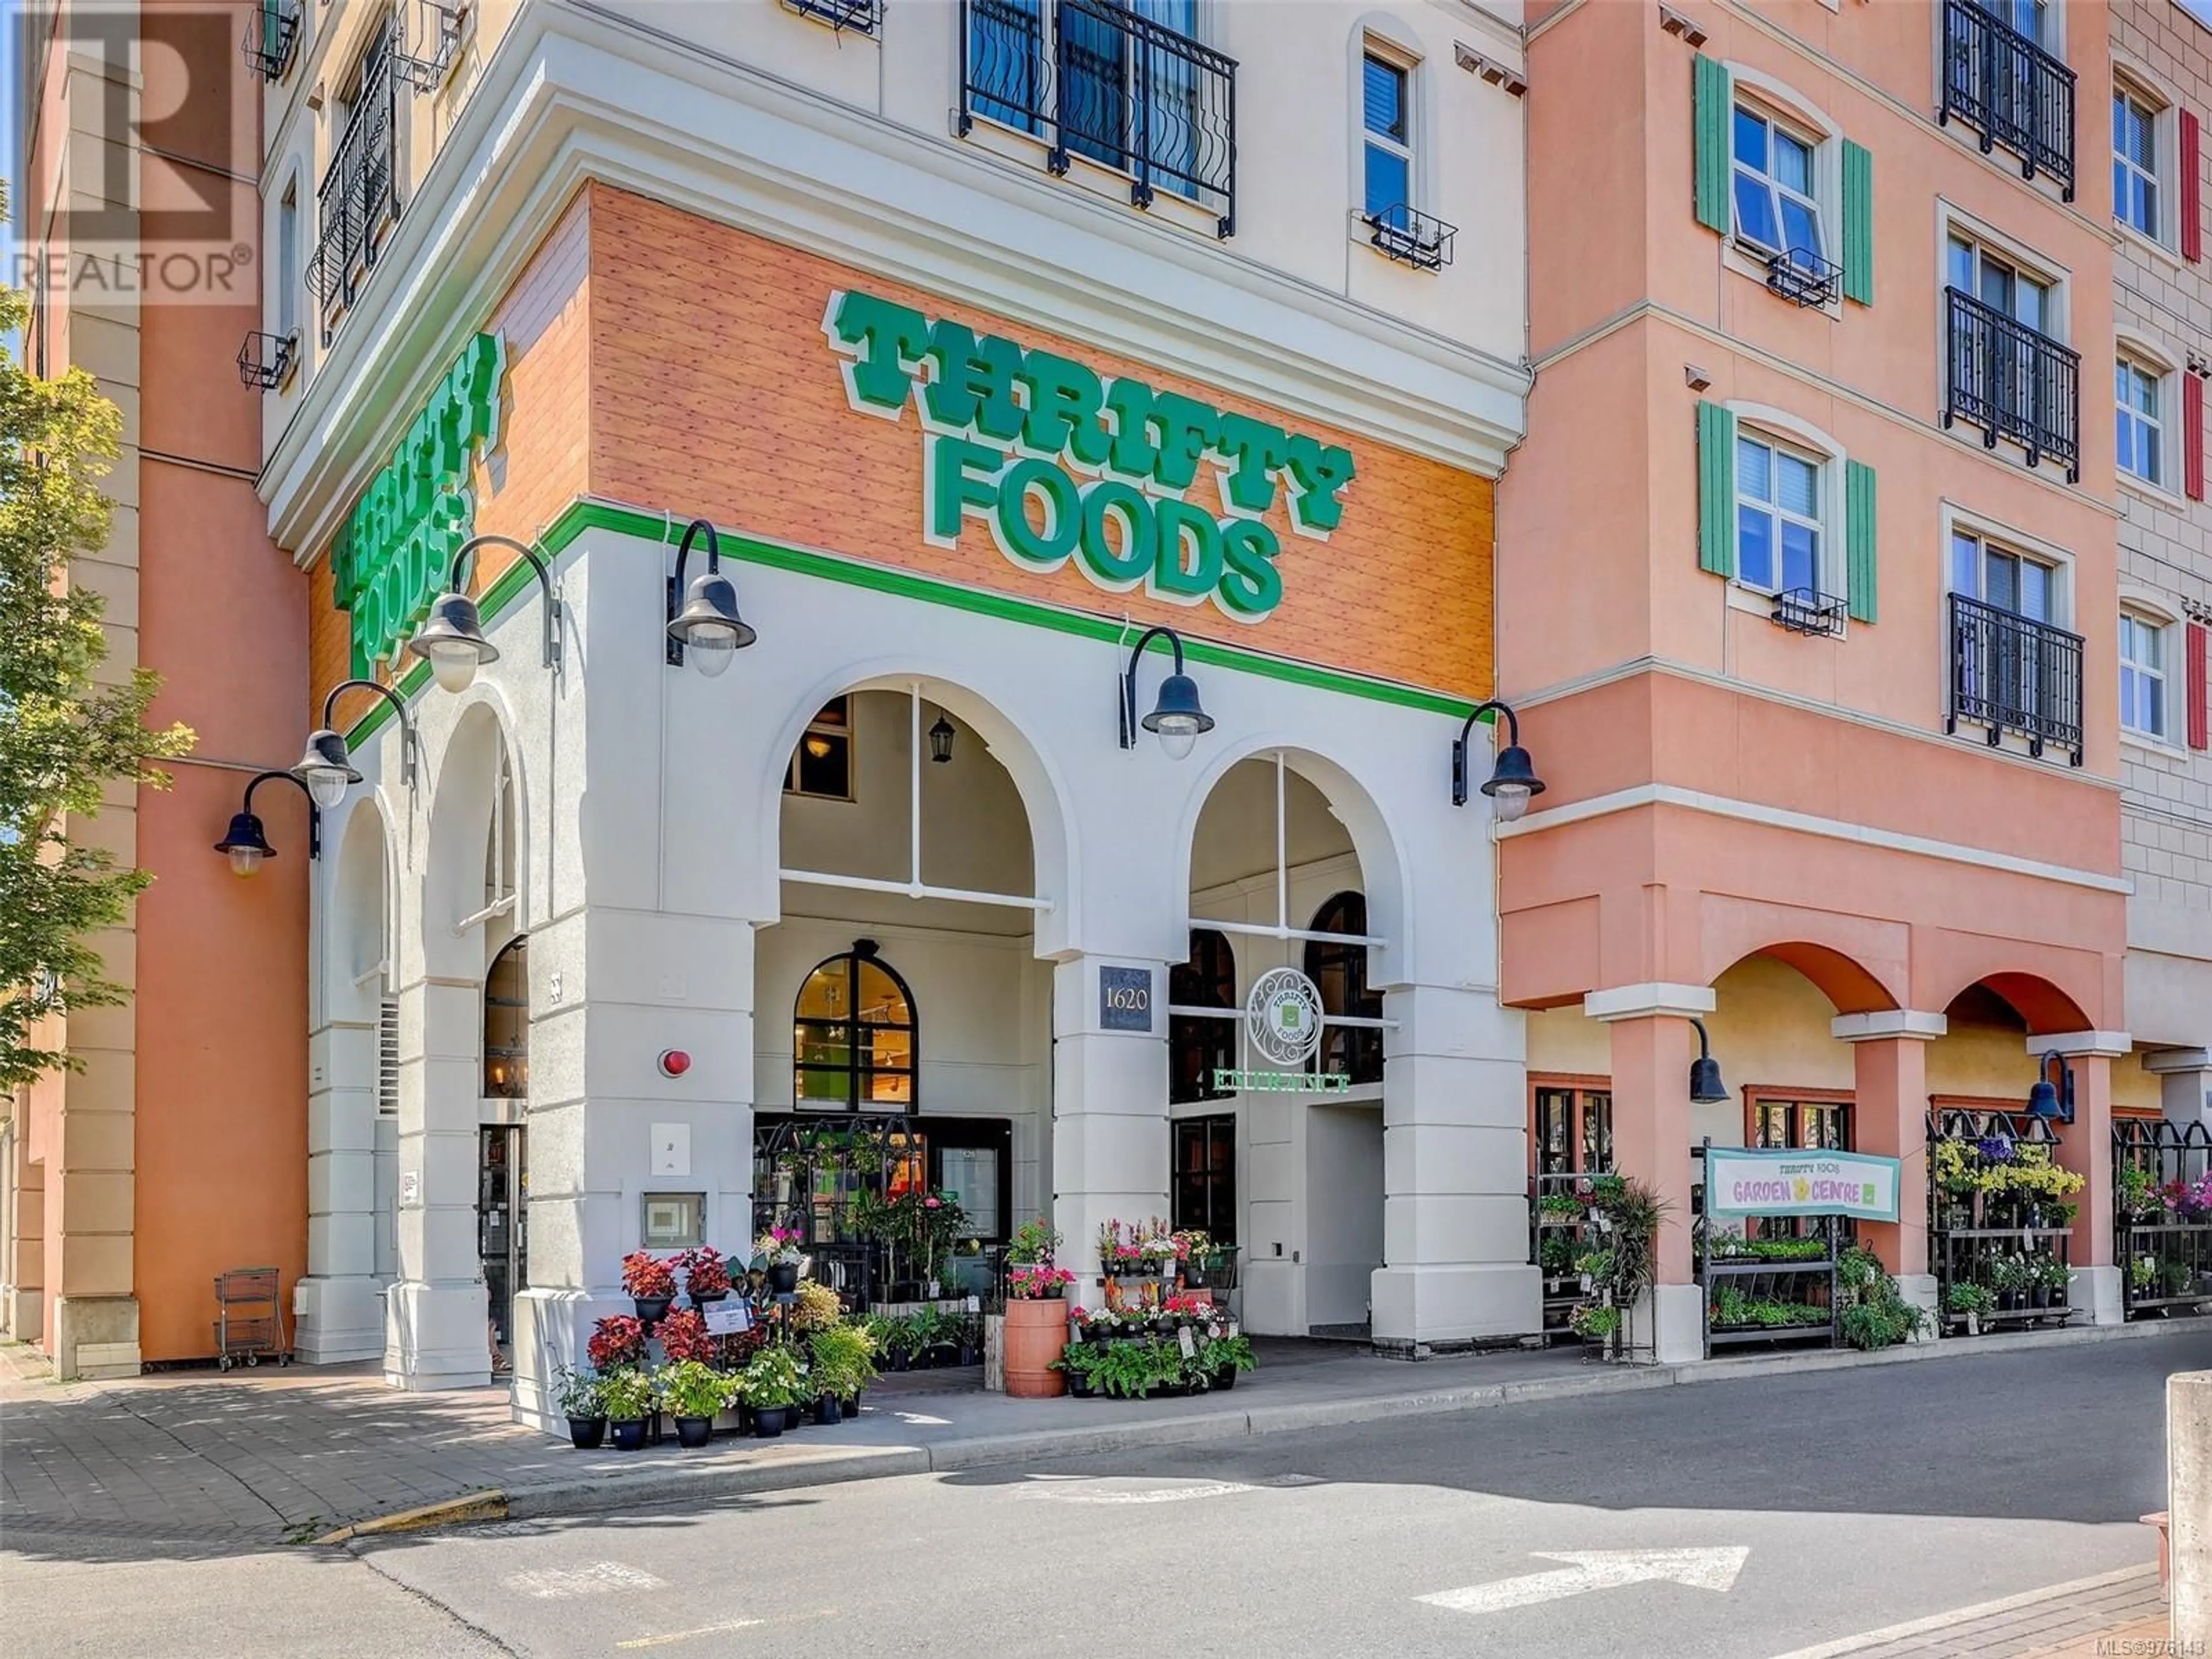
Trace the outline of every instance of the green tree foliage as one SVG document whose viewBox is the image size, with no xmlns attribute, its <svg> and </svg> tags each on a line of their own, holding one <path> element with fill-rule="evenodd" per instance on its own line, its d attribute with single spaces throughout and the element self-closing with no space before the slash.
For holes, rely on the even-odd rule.
<svg viewBox="0 0 2212 1659">
<path fill-rule="evenodd" d="M 72 839 L 72 827 L 97 811 L 110 784 L 167 785 L 149 763 L 187 753 L 193 734 L 181 724 L 151 732 L 144 719 L 159 680 L 142 668 L 123 684 L 99 684 L 95 672 L 106 654 L 100 596 L 66 580 L 68 560 L 105 545 L 111 506 L 98 487 L 118 451 L 121 415 L 80 368 L 50 381 L 33 377 L 12 350 L 0 350 L 0 1091 L 70 1063 L 64 1051 L 40 1047 L 45 1017 L 122 999 L 88 936 L 118 922 L 150 878 L 143 870 L 117 868 L 107 852 Z M 0 288 L 0 337 L 21 338 L 29 307 L 20 291 Z"/>
</svg>

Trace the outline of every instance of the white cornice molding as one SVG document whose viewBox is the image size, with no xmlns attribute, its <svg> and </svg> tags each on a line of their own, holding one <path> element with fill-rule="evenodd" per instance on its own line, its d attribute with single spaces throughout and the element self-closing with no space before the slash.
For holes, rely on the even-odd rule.
<svg viewBox="0 0 2212 1659">
<path fill-rule="evenodd" d="M 550 1 L 523 9 L 385 247 L 379 265 L 263 471 L 275 538 L 308 563 L 465 337 L 483 323 L 586 179 L 599 181 L 1138 360 L 1172 367 L 1219 390 L 1492 477 L 1524 431 L 1528 369 L 1376 312 L 952 140 L 921 133 L 623 26 L 618 20 Z"/>
<path fill-rule="evenodd" d="M 2202 1048 L 2157 1051 L 2145 1055 L 2142 1062 L 2144 1071 L 2155 1075 L 2182 1073 L 2212 1068 L 2212 1052 Z"/>
<path fill-rule="evenodd" d="M 1767 804 L 1717 795 L 1667 784 L 1649 783 L 1564 805 L 1496 827 L 1499 840 L 1510 839 L 1646 807 L 1668 806 L 1780 830 L 1994 870 L 2124 896 L 2134 891 L 2130 879 L 1875 827 L 1786 810 Z"/>
<path fill-rule="evenodd" d="M 1948 1018 L 1945 1014 L 1904 1009 L 1842 1015 L 1831 1019 L 1832 1036 L 1836 1041 L 1850 1043 L 1889 1039 L 1933 1041 L 1948 1035 Z"/>
<path fill-rule="evenodd" d="M 2025 1041 L 2026 1051 L 2031 1058 L 2042 1058 L 2055 1054 L 2068 1057 L 2090 1056 L 2112 1058 L 2122 1058 L 2132 1052 L 2132 1037 L 2125 1031 L 2091 1030 L 2027 1036 Z"/>
<path fill-rule="evenodd" d="M 1716 1012 L 1717 994 L 1710 987 L 1670 982 L 1644 982 L 1588 993 L 1582 1000 L 1584 1016 L 1604 1023 L 1652 1017 L 1700 1018 Z"/>
</svg>

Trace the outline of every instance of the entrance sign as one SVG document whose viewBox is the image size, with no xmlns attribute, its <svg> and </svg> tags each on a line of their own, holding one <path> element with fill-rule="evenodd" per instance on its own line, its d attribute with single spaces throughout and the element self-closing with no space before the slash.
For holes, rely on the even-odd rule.
<svg viewBox="0 0 2212 1659">
<path fill-rule="evenodd" d="M 1318 989 L 1312 980 L 1297 969 L 1279 966 L 1259 975 L 1247 998 L 1246 1018 L 1248 1040 L 1263 1058 L 1285 1067 L 1303 1066 L 1318 1049 L 1322 1031 L 1322 1005 Z"/>
<path fill-rule="evenodd" d="M 503 340 L 498 335 L 477 334 L 436 387 L 394 453 L 362 494 L 334 541 L 331 554 L 336 605 L 349 613 L 353 676 L 368 677 L 374 662 L 392 659 L 445 585 L 453 554 L 473 532 L 474 514 L 468 475 L 473 457 L 495 447 L 500 385 L 504 371 Z"/>
<path fill-rule="evenodd" d="M 1349 1073 L 1323 1073 L 1310 1071 L 1249 1071 L 1216 1068 L 1212 1074 L 1214 1089 L 1225 1091 L 1315 1093 L 1348 1092 L 1352 1080 Z"/>
<path fill-rule="evenodd" d="M 1099 971 L 1099 1021 L 1102 1030 L 1151 1033 L 1154 1028 L 1152 1007 L 1154 974 L 1148 969 L 1103 965 Z"/>
<path fill-rule="evenodd" d="M 1299 535 L 1323 540 L 1338 526 L 1357 465 L 1351 450 L 1127 377 L 1103 376 L 1084 363 L 852 289 L 831 293 L 823 324 L 854 410 L 896 421 L 911 399 L 924 428 L 924 538 L 939 546 L 955 546 L 969 517 L 983 521 L 1005 557 L 1026 570 L 1054 571 L 1073 558 L 1090 581 L 1111 592 L 1139 588 L 1179 605 L 1213 604 L 1230 618 L 1262 621 L 1282 599 L 1277 533 L 1261 518 L 1287 490 L 1290 526 Z M 1215 467 L 1225 517 L 1184 501 L 1202 462 Z"/>
<path fill-rule="evenodd" d="M 1837 1152 L 1775 1151 L 1713 1147 L 1706 1150 L 1705 1209 L 1708 1214 L 1737 1217 L 1843 1216 L 1877 1222 L 1899 1221 L 1900 1161 L 1885 1157 Z"/>
</svg>

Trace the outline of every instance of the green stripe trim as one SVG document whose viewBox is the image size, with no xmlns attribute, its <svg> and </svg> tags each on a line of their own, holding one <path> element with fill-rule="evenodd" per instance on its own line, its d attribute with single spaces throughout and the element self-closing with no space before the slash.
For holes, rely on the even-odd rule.
<svg viewBox="0 0 2212 1659">
<path fill-rule="evenodd" d="M 716 526 L 723 559 L 835 582 L 1110 645 L 1125 644 L 1136 624 L 907 571 L 747 536 Z M 1471 699 L 1187 635 L 1184 650 L 1188 661 L 1463 720 L 1476 705 Z M 537 544 L 556 561 L 586 532 L 598 531 L 671 545 L 677 521 L 660 513 L 590 498 L 577 498 L 541 534 Z M 527 562 L 518 559 L 478 599 L 485 627 L 489 627 L 536 588 L 536 578 Z M 362 742 L 392 715 L 391 703 L 382 699 L 347 732 L 349 744 Z M 402 696 L 410 700 L 430 681 L 428 665 L 417 660 L 396 682 Z M 1150 649 L 1164 653 L 1170 650 L 1165 641 L 1155 641 Z"/>
</svg>

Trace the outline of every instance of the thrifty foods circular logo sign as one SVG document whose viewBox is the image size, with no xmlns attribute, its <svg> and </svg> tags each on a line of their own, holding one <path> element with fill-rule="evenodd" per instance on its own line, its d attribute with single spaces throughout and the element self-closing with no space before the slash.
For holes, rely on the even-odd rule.
<svg viewBox="0 0 2212 1659">
<path fill-rule="evenodd" d="M 1251 989 L 1246 1006 L 1248 1036 L 1254 1048 L 1270 1062 L 1284 1067 L 1302 1067 L 1315 1054 L 1321 1038 L 1322 1009 L 1319 993 L 1313 981 L 1297 969 L 1279 967 L 1261 975 Z"/>
</svg>

